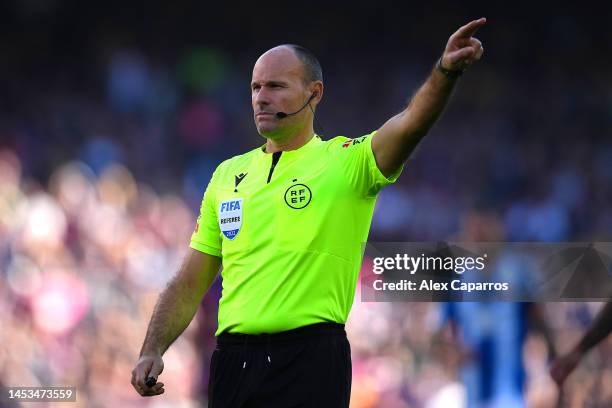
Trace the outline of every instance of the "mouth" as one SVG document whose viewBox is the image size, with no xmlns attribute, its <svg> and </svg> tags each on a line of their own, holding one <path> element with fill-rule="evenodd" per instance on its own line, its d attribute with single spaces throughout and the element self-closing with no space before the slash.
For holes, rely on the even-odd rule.
<svg viewBox="0 0 612 408">
<path fill-rule="evenodd" d="M 273 116 L 273 113 L 269 112 L 265 112 L 261 111 L 263 112 L 258 112 L 256 115 L 256 117 L 266 117 Z"/>
</svg>

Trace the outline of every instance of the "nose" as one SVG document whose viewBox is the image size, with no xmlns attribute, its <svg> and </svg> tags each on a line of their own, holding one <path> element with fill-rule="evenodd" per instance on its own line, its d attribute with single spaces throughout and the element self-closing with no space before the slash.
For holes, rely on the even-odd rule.
<svg viewBox="0 0 612 408">
<path fill-rule="evenodd" d="M 253 101 L 255 105 L 261 107 L 267 106 L 271 103 L 270 102 L 269 94 L 267 90 L 265 90 L 265 87 L 263 87 L 253 94 Z"/>
</svg>

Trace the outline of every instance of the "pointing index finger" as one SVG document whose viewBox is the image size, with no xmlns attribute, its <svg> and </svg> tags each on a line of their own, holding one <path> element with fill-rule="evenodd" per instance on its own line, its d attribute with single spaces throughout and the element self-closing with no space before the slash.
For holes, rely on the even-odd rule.
<svg viewBox="0 0 612 408">
<path fill-rule="evenodd" d="M 483 17 L 477 20 L 474 20 L 465 25 L 458 29 L 454 36 L 458 37 L 463 38 L 468 38 L 474 35 L 479 28 L 486 24 L 486 18 Z"/>
</svg>

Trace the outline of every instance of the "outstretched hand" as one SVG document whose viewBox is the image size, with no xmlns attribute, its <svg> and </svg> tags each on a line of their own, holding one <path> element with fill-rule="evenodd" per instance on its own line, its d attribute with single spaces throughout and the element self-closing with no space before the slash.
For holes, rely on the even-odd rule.
<svg viewBox="0 0 612 408">
<path fill-rule="evenodd" d="M 448 41 L 441 60 L 441 64 L 443 68 L 453 71 L 460 70 L 465 70 L 476 61 L 480 59 L 484 51 L 481 41 L 473 36 L 479 28 L 486 24 L 486 18 L 481 18 L 472 21 L 458 29 L 455 33 L 451 35 Z"/>
</svg>

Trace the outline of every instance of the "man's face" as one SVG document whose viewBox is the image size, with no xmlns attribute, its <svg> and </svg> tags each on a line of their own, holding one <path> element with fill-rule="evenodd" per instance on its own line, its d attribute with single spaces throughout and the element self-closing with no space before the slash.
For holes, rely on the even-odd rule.
<svg viewBox="0 0 612 408">
<path fill-rule="evenodd" d="M 275 114 L 280 111 L 288 113 L 294 112 L 301 108 L 311 95 L 303 80 L 303 67 L 301 62 L 291 49 L 284 47 L 277 47 L 263 54 L 257 61 L 254 66 L 251 84 L 252 102 L 255 124 L 260 135 L 275 140 L 287 138 L 303 125 L 309 112 L 306 108 L 298 114 L 281 119 L 277 118 Z"/>
</svg>

